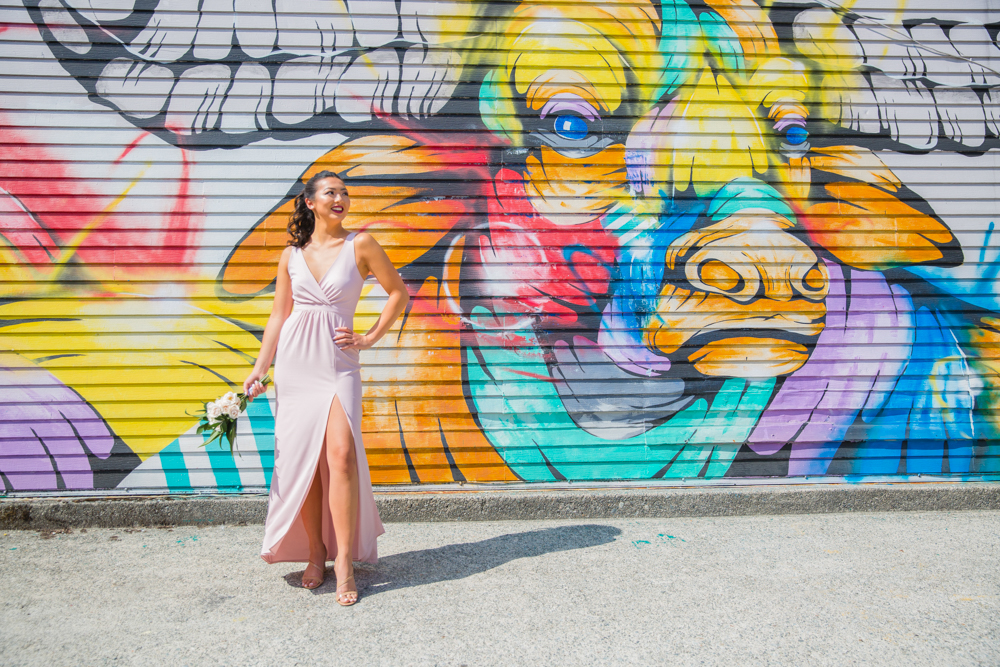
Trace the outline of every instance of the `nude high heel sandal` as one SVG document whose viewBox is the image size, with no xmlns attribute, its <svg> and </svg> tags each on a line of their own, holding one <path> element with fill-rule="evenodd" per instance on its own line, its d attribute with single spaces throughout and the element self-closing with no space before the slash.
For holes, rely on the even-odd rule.
<svg viewBox="0 0 1000 667">
<path fill-rule="evenodd" d="M 355 590 L 347 590 L 341 593 L 341 588 L 348 585 L 350 582 L 354 582 L 354 578 L 353 574 L 342 582 L 338 582 L 336 598 L 338 603 L 342 606 L 352 606 L 358 601 L 359 597 L 355 584 Z"/>
<path fill-rule="evenodd" d="M 325 563 L 318 564 L 311 561 L 310 560 L 302 576 L 302 587 L 310 590 L 315 589 L 322 585 L 325 579 Z M 313 567 L 319 569 L 320 573 L 319 577 L 306 577 L 306 571 L 308 571 L 309 567 Z"/>
</svg>

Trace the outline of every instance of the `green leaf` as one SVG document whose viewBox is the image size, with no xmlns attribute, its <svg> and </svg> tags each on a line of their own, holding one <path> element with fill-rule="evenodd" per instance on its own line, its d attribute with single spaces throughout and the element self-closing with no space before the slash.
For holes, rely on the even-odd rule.
<svg viewBox="0 0 1000 667">
<path fill-rule="evenodd" d="M 221 437 L 222 433 L 216 431 L 209 439 L 204 442 L 199 446 L 204 447 L 210 444 Z"/>
<path fill-rule="evenodd" d="M 228 440 L 230 445 L 230 452 L 232 453 L 235 447 L 236 435 L 236 423 L 232 422 L 226 434 Z"/>
</svg>

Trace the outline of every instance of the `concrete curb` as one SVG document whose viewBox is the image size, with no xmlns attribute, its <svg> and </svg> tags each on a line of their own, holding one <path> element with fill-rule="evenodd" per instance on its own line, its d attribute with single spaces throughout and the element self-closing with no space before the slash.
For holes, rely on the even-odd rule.
<svg viewBox="0 0 1000 667">
<path fill-rule="evenodd" d="M 685 488 L 568 489 L 447 491 L 406 490 L 376 493 L 376 501 L 384 522 L 477 521 L 563 519 L 701 517 L 895 511 L 941 511 L 1000 510 L 1000 483 L 967 483 L 810 485 Z M 137 527 L 177 525 L 262 524 L 266 515 L 266 498 L 259 496 L 149 496 L 90 498 L 0 498 L 0 530 L 40 530 L 70 527 Z"/>
</svg>

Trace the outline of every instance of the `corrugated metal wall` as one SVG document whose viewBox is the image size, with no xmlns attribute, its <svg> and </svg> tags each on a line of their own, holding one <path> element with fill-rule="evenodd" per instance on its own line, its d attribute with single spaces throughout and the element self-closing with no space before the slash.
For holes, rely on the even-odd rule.
<svg viewBox="0 0 1000 667">
<path fill-rule="evenodd" d="M 978 480 L 1000 471 L 997 429 L 999 314 L 996 151 L 1000 137 L 1000 14 L 983 2 L 943 10 L 933 3 L 863 0 L 848 4 L 736 0 L 486 2 L 404 0 L 1 0 L 0 97 L 0 474 L 5 492 L 249 491 L 267 488 L 273 457 L 273 401 L 257 401 L 241 420 L 236 457 L 220 446 L 201 448 L 191 411 L 243 382 L 259 347 L 292 199 L 312 172 L 329 168 L 343 173 L 354 200 L 348 226 L 372 232 L 399 268 L 414 298 L 396 330 L 364 355 L 365 442 L 375 484 L 481 481 L 622 480 L 946 475 Z M 369 281 L 355 327 L 371 326 L 385 293 Z"/>
</svg>

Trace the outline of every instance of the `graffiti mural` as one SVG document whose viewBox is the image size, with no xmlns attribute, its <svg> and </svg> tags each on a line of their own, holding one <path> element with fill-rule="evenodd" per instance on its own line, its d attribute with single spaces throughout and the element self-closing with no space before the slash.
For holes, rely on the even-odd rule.
<svg viewBox="0 0 1000 667">
<path fill-rule="evenodd" d="M 940 10 L 915 3 L 683 0 L 481 2 L 452 0 L 28 0 L 3 8 L 0 213 L 0 475 L 6 492 L 243 491 L 266 489 L 273 460 L 273 402 L 260 399 L 241 420 L 237 456 L 218 446 L 201 448 L 190 410 L 243 382 L 259 346 L 293 198 L 318 169 L 342 172 L 355 202 L 348 225 L 373 232 L 399 268 L 413 297 L 395 332 L 364 354 L 366 442 L 374 483 L 837 477 L 946 475 L 978 480 L 1000 473 L 1000 240 L 994 239 L 1000 118 L 999 19 L 982 7 Z M 369 281 L 355 326 L 371 325 L 386 296 Z"/>
</svg>

